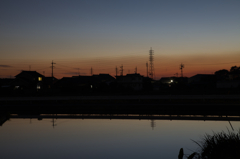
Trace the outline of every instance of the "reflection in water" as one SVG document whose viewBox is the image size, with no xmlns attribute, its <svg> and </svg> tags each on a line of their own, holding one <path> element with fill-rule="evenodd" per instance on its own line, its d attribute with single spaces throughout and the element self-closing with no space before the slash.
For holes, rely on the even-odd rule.
<svg viewBox="0 0 240 159">
<path fill-rule="evenodd" d="M 32 115 L 28 117 L 25 115 L 16 115 L 12 114 L 9 120 L 0 127 L 1 134 L 0 139 L 0 148 L 2 158 L 58 158 L 82 158 L 86 159 L 99 158 L 112 158 L 116 159 L 129 158 L 136 158 L 140 159 L 151 158 L 161 158 L 176 159 L 180 148 L 184 148 L 188 154 L 195 150 L 198 146 L 190 140 L 200 140 L 205 133 L 219 132 L 229 127 L 229 120 L 222 121 L 192 120 L 185 120 L 186 116 L 183 116 L 183 120 L 178 120 L 174 117 L 166 119 L 161 116 L 164 120 L 155 119 L 160 116 L 141 115 L 141 121 L 139 117 L 133 120 L 134 115 L 112 115 L 110 117 L 106 115 L 102 115 L 103 119 L 94 119 L 101 116 L 91 114 L 82 116 L 78 114 L 72 115 L 50 114 Z M 237 129 L 240 127 L 240 123 L 232 120 L 231 124 L 233 128 Z M 130 119 L 123 119 L 119 117 L 128 117 Z"/>
<path fill-rule="evenodd" d="M 52 127 L 55 128 L 53 127 L 58 125 L 56 124 L 55 123 L 55 119 L 53 117 L 52 120 Z M 58 119 L 56 119 L 56 120 L 57 120 Z"/>
<path fill-rule="evenodd" d="M 153 121 L 155 120 L 151 120 L 151 126 L 153 131 L 154 129 L 155 126 L 156 128 L 156 123 Z"/>
<path fill-rule="evenodd" d="M 62 119 L 113 119 L 132 119 L 147 120 L 151 120 L 151 124 L 152 130 L 156 127 L 156 122 L 155 124 L 154 120 L 171 120 L 169 121 L 176 120 L 191 120 L 216 121 L 228 121 L 232 129 L 234 130 L 232 126 L 230 121 L 240 121 L 240 116 L 232 116 L 212 115 L 170 115 L 154 114 L 148 115 L 150 114 L 42 114 L 36 115 L 32 114 L 28 115 L 16 114 L 4 114 L 0 115 L 0 120 L 1 126 L 8 120 L 11 118 L 22 118 L 27 119 L 25 118 L 30 118 L 30 124 L 32 118 L 36 118 L 39 120 L 52 118 L 52 125 L 53 129 L 56 126 L 56 122 L 57 118 Z"/>
</svg>

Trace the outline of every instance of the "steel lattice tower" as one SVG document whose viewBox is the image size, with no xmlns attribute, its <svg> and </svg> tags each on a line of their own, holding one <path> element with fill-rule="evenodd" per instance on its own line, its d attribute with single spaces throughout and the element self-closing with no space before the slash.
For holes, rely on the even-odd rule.
<svg viewBox="0 0 240 159">
<path fill-rule="evenodd" d="M 183 77 L 183 72 L 184 64 L 181 63 L 180 65 L 181 73 L 181 77 Z"/>
<path fill-rule="evenodd" d="M 149 75 L 153 80 L 154 72 L 154 62 L 153 64 L 154 59 L 153 54 L 154 56 L 154 50 L 153 52 L 152 47 L 149 52 Z"/>
</svg>

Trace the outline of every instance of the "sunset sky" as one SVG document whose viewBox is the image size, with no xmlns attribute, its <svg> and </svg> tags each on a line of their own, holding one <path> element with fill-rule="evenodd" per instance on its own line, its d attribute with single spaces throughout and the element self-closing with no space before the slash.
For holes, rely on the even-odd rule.
<svg viewBox="0 0 240 159">
<path fill-rule="evenodd" d="M 240 0 L 0 0 L 0 78 L 7 78 L 15 76 L 23 70 L 29 70 L 36 71 L 47 76 L 51 75 L 51 64 L 52 60 L 55 62 L 54 75 L 58 78 L 80 75 L 90 75 L 90 70 L 92 66 L 94 74 L 103 73 L 108 73 L 114 76 L 116 67 L 123 65 L 124 70 L 124 74 L 133 73 L 136 66 L 139 73 L 146 76 L 146 62 L 149 62 L 149 51 L 151 47 L 154 51 L 154 57 L 155 79 L 163 77 L 172 76 L 176 73 L 180 74 L 179 66 L 182 62 L 185 66 L 183 70 L 184 76 L 190 77 L 196 74 L 203 73 L 209 74 L 221 69 L 230 69 L 230 67 L 235 65 L 240 66 Z"/>
</svg>

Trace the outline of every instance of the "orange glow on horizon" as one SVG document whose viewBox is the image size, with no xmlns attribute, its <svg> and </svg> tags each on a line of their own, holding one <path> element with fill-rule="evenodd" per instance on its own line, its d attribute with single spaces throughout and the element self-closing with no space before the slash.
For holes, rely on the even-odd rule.
<svg viewBox="0 0 240 159">
<path fill-rule="evenodd" d="M 179 67 L 182 62 L 185 66 L 183 69 L 183 75 L 186 77 L 190 77 L 197 74 L 212 74 L 218 70 L 225 69 L 229 70 L 233 66 L 240 66 L 240 62 L 235 59 L 240 59 L 240 55 L 238 52 L 228 53 L 209 54 L 185 55 L 169 55 L 157 53 L 155 52 L 154 58 L 155 78 L 153 79 L 159 79 L 162 77 L 169 77 L 178 75 L 180 78 L 181 74 L 181 71 Z M 93 74 L 105 73 L 113 76 L 117 75 L 115 70 L 116 66 L 120 71 L 120 66 L 123 65 L 123 74 L 134 73 L 137 66 L 137 73 L 147 77 L 146 62 L 148 62 L 148 56 L 147 54 L 143 56 L 123 56 L 115 57 L 83 58 L 85 59 L 79 58 L 64 58 L 53 60 L 56 64 L 54 66 L 54 76 L 59 79 L 63 77 L 69 77 L 81 75 L 90 75 L 90 70 L 92 66 L 93 69 Z M 17 59 L 1 60 L 0 74 L 0 78 L 7 78 L 15 76 L 23 70 L 29 70 L 31 67 L 31 71 L 36 71 L 45 76 L 51 76 L 51 60 L 41 59 L 36 60 L 32 59 L 23 59 L 25 60 Z M 118 71 L 118 75 L 120 74 Z"/>
</svg>

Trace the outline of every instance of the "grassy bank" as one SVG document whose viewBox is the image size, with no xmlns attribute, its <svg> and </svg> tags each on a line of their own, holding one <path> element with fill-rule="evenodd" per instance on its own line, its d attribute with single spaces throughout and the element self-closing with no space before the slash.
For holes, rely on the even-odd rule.
<svg viewBox="0 0 240 159">
<path fill-rule="evenodd" d="M 196 159 L 239 159 L 240 157 L 240 129 L 238 132 L 228 131 L 227 133 L 225 132 L 213 133 L 212 135 L 206 134 L 205 135 L 201 141 L 193 141 L 201 148 L 197 151 L 188 156 L 189 155 L 185 155 L 186 158 L 191 159 L 195 158 Z M 178 158 L 181 159 L 185 156 L 184 155 L 183 149 L 180 149 L 179 155 Z"/>
</svg>

